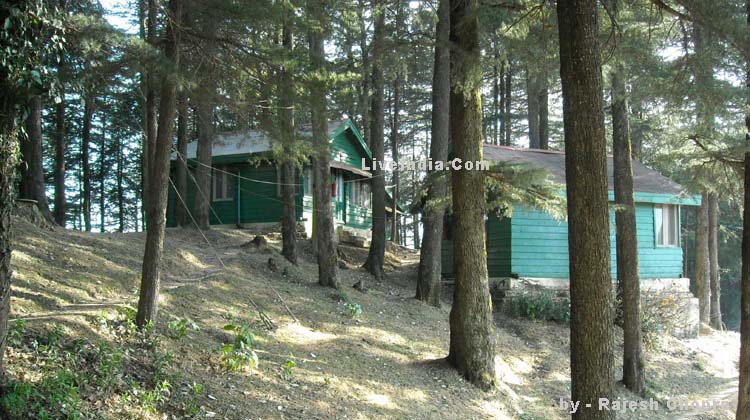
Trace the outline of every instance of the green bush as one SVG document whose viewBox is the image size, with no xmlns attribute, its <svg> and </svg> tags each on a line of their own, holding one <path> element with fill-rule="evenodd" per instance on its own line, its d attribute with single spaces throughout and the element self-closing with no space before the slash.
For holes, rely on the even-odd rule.
<svg viewBox="0 0 750 420">
<path fill-rule="evenodd" d="M 515 296 L 512 301 L 512 314 L 514 317 L 534 320 L 541 320 L 568 323 L 570 319 L 570 301 L 568 297 L 561 297 L 552 291 L 528 291 Z"/>
<path fill-rule="evenodd" d="M 221 347 L 222 357 L 222 364 L 225 370 L 230 371 L 237 371 L 247 369 L 254 369 L 258 363 L 258 358 L 254 349 L 255 345 L 254 336 L 248 325 L 239 325 L 229 324 L 222 327 L 226 331 L 235 331 L 235 337 L 233 342 L 225 345 Z"/>
</svg>

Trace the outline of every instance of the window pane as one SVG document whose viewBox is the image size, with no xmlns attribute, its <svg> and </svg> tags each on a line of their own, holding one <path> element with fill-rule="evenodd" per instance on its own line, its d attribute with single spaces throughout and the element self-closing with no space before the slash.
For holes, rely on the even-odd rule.
<svg viewBox="0 0 750 420">
<path fill-rule="evenodd" d="M 678 214 L 676 206 L 668 206 L 669 222 L 669 231 L 668 244 L 673 246 L 677 246 L 678 242 Z"/>
<path fill-rule="evenodd" d="M 225 181 L 224 179 L 226 192 L 224 198 L 230 199 L 234 197 L 235 178 L 233 177 L 231 173 L 225 173 Z"/>
<path fill-rule="evenodd" d="M 659 245 L 664 245 L 664 234 L 663 229 L 664 231 L 663 218 L 663 209 L 661 205 L 656 205 L 655 207 L 654 220 L 655 224 L 656 244 Z"/>
</svg>

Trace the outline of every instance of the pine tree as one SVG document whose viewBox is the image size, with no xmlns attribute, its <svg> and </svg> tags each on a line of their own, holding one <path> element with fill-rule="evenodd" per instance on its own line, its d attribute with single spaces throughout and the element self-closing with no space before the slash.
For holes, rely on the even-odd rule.
<svg viewBox="0 0 750 420">
<path fill-rule="evenodd" d="M 490 389 L 496 385 L 494 332 L 492 325 L 492 305 L 489 293 L 484 225 L 485 210 L 484 177 L 480 171 L 460 170 L 452 173 L 455 287 L 453 304 L 450 314 L 450 350 L 447 360 L 472 383 L 483 389 Z M 477 0 L 450 0 L 450 42 L 455 46 L 451 54 L 450 130 L 454 156 L 464 162 L 482 160 L 482 122 L 480 89 L 481 85 L 480 56 Z"/>
<path fill-rule="evenodd" d="M 609 214 L 607 194 L 606 146 L 604 123 L 597 0 L 583 0 L 574 2 L 560 1 L 557 8 L 560 46 L 560 71 L 562 84 L 565 145 L 566 189 L 568 204 L 568 228 L 571 312 L 570 332 L 571 376 L 571 400 L 580 402 L 581 408 L 573 415 L 573 419 L 614 419 L 615 412 L 597 409 L 599 398 L 613 399 L 613 320 L 612 289 L 609 252 L 601 252 L 610 249 L 609 236 Z"/>
</svg>

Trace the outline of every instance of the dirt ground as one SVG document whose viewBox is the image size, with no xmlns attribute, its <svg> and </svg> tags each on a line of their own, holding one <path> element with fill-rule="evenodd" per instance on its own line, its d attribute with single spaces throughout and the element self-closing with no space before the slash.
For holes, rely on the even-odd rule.
<svg viewBox="0 0 750 420">
<path fill-rule="evenodd" d="M 570 416 L 558 407 L 559 399 L 570 396 L 569 364 L 569 331 L 565 325 L 496 317 L 498 389 L 485 393 L 468 384 L 440 359 L 447 354 L 449 305 L 436 309 L 413 300 L 418 253 L 389 248 L 386 280 L 377 283 L 359 267 L 367 250 L 341 247 L 346 268 L 339 270 L 343 294 L 317 285 L 317 271 L 308 242 L 302 242 L 300 265 L 290 266 L 278 255 L 279 237 L 271 234 L 268 250 L 248 246 L 255 233 L 246 230 L 214 229 L 207 233 L 208 244 L 195 229 L 168 229 L 157 328 L 159 351 L 173 355 L 167 369 L 176 374 L 170 398 L 153 411 L 145 411 L 125 395 L 108 395 L 106 402 L 84 394 L 81 410 L 86 418 L 120 418 L 329 419 L 401 418 L 418 419 L 562 419 Z M 117 346 L 119 341 L 96 326 L 102 319 L 114 316 L 126 306 L 136 307 L 144 233 L 86 234 L 72 231 L 43 229 L 17 218 L 13 264 L 12 318 L 25 320 L 25 337 L 40 336 L 57 327 L 65 340 L 108 340 Z M 647 351 L 647 383 L 650 397 L 659 402 L 659 410 L 618 413 L 618 418 L 680 418 L 731 419 L 736 397 L 739 339 L 736 334 L 716 332 L 691 341 L 664 337 L 660 349 Z M 253 330 L 259 362 L 256 369 L 234 372 L 221 369 L 221 347 L 232 339 L 224 324 L 249 324 Z M 9 377 L 23 381 L 36 381 L 33 349 L 27 344 L 11 345 L 6 355 Z M 692 401 L 723 401 L 727 404 L 717 408 L 668 410 L 666 401 L 681 398 Z M 198 329 L 189 328 L 184 339 L 169 338 L 168 321 L 190 318 Z M 197 384 L 202 385 L 194 398 L 198 409 L 189 414 L 175 403 Z M 138 351 L 126 352 L 126 365 L 137 371 Z M 363 294 L 350 287 L 364 277 L 370 290 Z M 618 385 L 617 394 L 622 399 L 638 399 Z M 274 325 L 262 322 L 260 312 Z M 353 316 L 357 304 L 362 314 Z M 621 349 L 620 331 L 616 342 Z"/>
</svg>

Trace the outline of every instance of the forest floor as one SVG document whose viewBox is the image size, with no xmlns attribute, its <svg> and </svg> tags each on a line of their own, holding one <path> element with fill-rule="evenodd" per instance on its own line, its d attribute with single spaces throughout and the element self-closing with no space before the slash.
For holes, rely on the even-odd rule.
<svg viewBox="0 0 750 420">
<path fill-rule="evenodd" d="M 440 359 L 447 354 L 449 304 L 437 309 L 413 300 L 418 253 L 389 247 L 386 280 L 376 283 L 359 267 L 367 251 L 342 246 L 347 268 L 340 270 L 341 292 L 318 286 L 309 241 L 302 242 L 299 266 L 288 265 L 278 253 L 279 237 L 271 234 L 267 250 L 248 245 L 255 235 L 249 230 L 214 229 L 206 234 L 209 243 L 194 229 L 167 229 L 158 323 L 148 334 L 137 333 L 132 326 L 145 233 L 85 233 L 40 227 L 15 217 L 11 335 L 5 360 L 10 380 L 3 403 L 9 416 L 47 418 L 148 418 L 213 418 L 222 419 L 294 418 L 315 419 L 340 418 L 439 418 L 562 419 L 570 416 L 557 405 L 570 396 L 568 326 L 560 324 L 513 319 L 498 315 L 496 321 L 498 389 L 483 393 L 466 382 Z M 648 395 L 660 402 L 659 410 L 620 413 L 617 418 L 691 418 L 714 419 L 733 418 L 739 343 L 738 334 L 714 332 L 691 341 L 664 337 L 659 348 L 647 351 Z M 233 341 L 235 332 L 224 329 L 225 324 L 250 326 L 258 362 L 254 369 L 227 370 L 232 359 L 222 359 L 222 346 Z M 665 406 L 668 399 L 725 401 L 725 405 L 704 410 L 674 411 Z M 370 289 L 364 294 L 350 287 L 363 277 Z M 630 400 L 638 399 L 618 384 L 617 396 Z M 618 329 L 617 348 L 621 349 L 621 333 Z"/>
</svg>

